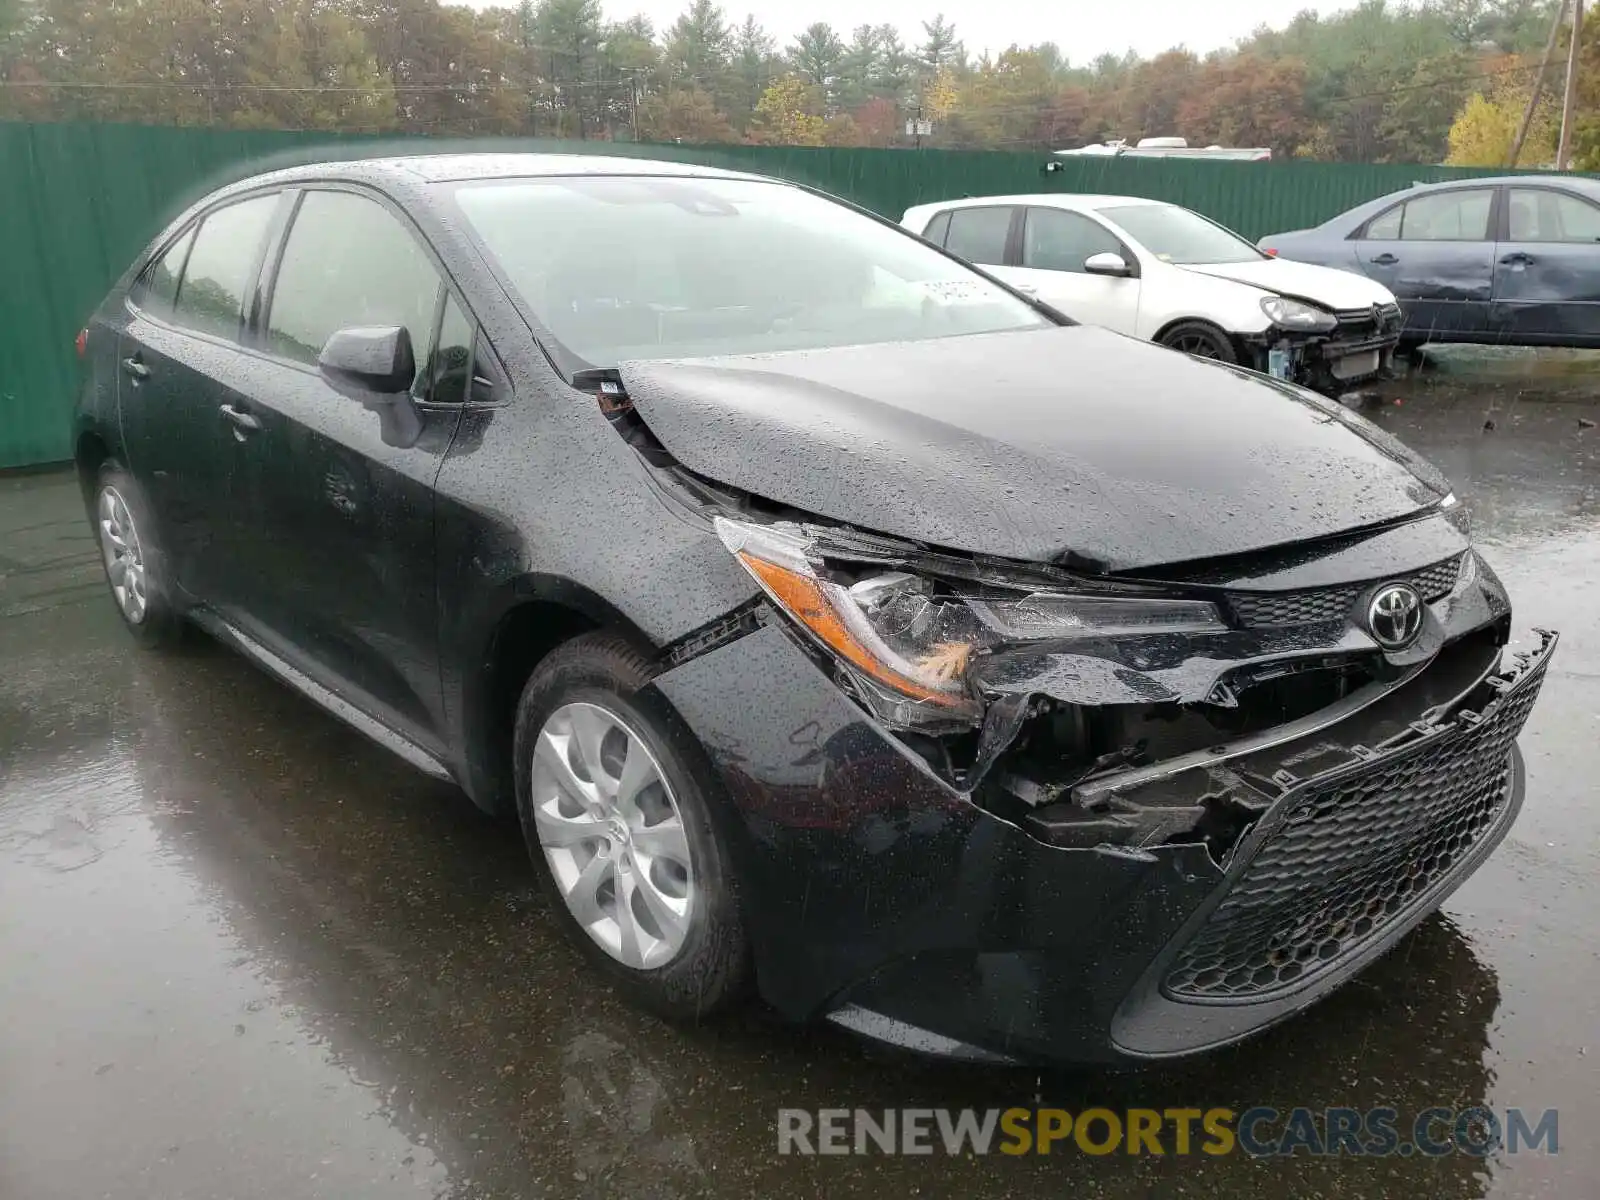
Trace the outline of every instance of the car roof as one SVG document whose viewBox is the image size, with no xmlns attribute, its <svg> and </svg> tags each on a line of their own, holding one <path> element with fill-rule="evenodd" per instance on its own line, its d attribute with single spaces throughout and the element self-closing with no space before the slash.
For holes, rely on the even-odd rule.
<svg viewBox="0 0 1600 1200">
<path fill-rule="evenodd" d="M 596 176 L 659 176 L 752 180 L 783 183 L 760 175 L 694 164 L 639 157 L 556 153 L 494 152 L 443 152 L 314 162 L 253 175 L 219 190 L 214 196 L 239 190 L 313 180 L 339 180 L 408 186 L 457 181 L 583 175 Z"/>
<path fill-rule="evenodd" d="M 1415 184 L 1406 191 L 1428 191 L 1463 187 L 1526 184 L 1558 184 L 1591 194 L 1600 195 L 1600 180 L 1566 173 L 1530 173 L 1493 176 L 1471 177 Z"/>
<path fill-rule="evenodd" d="M 1090 210 L 1131 205 L 1170 205 L 1170 202 L 1145 197 L 1102 194 L 1057 193 L 1040 193 L 974 197 L 932 202 L 916 206 L 914 211 L 928 211 L 954 208 L 1009 205 L 1029 205 L 1077 210 Z"/>
</svg>

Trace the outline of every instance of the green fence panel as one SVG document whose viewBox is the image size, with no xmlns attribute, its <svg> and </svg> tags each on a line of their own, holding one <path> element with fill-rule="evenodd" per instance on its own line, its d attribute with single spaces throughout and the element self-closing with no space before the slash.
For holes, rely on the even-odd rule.
<svg viewBox="0 0 1600 1200">
<path fill-rule="evenodd" d="M 264 170 L 306 161 L 462 148 L 463 142 L 285 131 L 0 122 L 0 243 L 4 248 L 3 285 L 0 289 L 0 468 L 65 460 L 71 455 L 68 419 L 79 379 L 72 339 L 107 289 L 160 227 L 187 203 L 224 182 Z M 1363 201 L 1418 182 L 1496 173 L 1429 166 L 1222 162 L 1079 157 L 1054 160 L 1040 154 L 742 146 L 699 146 L 488 139 L 470 142 L 473 150 L 566 151 L 660 158 L 779 176 L 837 194 L 893 219 L 913 204 L 957 197 L 1050 191 L 1128 194 L 1168 200 L 1195 209 L 1254 239 L 1274 231 L 1311 226 Z"/>
</svg>

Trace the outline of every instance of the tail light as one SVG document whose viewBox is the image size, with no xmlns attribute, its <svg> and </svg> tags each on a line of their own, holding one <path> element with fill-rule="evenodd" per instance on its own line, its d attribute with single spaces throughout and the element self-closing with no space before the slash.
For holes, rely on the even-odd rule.
<svg viewBox="0 0 1600 1200">
<path fill-rule="evenodd" d="M 88 329 L 84 328 L 79 331 L 75 339 L 75 346 L 78 357 L 82 359 L 86 357 L 88 341 Z"/>
</svg>

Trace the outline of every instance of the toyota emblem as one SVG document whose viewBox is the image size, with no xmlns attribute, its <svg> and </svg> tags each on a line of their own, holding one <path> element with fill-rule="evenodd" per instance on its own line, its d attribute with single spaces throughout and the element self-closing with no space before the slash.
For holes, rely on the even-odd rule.
<svg viewBox="0 0 1600 1200">
<path fill-rule="evenodd" d="M 1393 650 L 1404 648 L 1416 639 L 1421 630 L 1423 621 L 1423 603 L 1418 591 L 1406 584 L 1391 584 L 1380 587 L 1374 595 L 1368 608 L 1367 623 L 1372 636 L 1384 649 Z"/>
</svg>

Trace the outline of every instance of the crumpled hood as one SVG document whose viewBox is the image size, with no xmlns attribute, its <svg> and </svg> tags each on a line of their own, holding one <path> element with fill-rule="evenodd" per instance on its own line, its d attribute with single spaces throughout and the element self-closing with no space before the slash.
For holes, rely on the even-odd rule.
<svg viewBox="0 0 1600 1200">
<path fill-rule="evenodd" d="M 954 550 L 1118 572 L 1251 551 L 1391 521 L 1432 504 L 1448 491 L 1439 475 L 1388 435 L 1330 400 L 1250 372 L 1190 357 L 1087 325 L 780 354 L 624 363 L 619 372 L 638 413 L 666 449 L 685 467 L 715 481 L 837 521 Z"/>
<path fill-rule="evenodd" d="M 1184 270 L 1241 283 L 1280 295 L 1307 300 L 1334 310 L 1349 310 L 1396 302 L 1393 293 L 1380 283 L 1358 273 L 1273 257 L 1251 262 L 1185 266 Z"/>
</svg>

